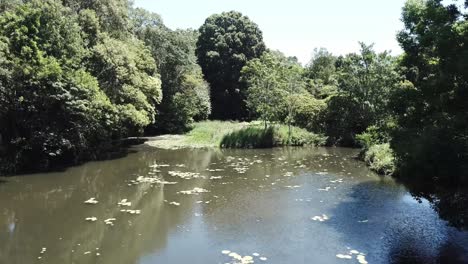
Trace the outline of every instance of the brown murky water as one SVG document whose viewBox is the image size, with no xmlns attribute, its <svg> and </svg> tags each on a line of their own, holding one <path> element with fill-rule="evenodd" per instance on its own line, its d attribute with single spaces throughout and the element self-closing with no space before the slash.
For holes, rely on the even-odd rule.
<svg viewBox="0 0 468 264">
<path fill-rule="evenodd" d="M 122 159 L 90 163 L 61 172 L 7 178 L 0 186 L 0 263 L 18 264 L 37 263 L 61 264 L 66 263 L 243 263 L 284 263 L 468 263 L 468 233 L 459 231 L 447 226 L 424 200 L 420 203 L 413 199 L 402 186 L 373 174 L 360 162 L 353 159 L 355 150 L 335 148 L 293 148 L 261 150 L 161 150 L 143 146 L 134 147 L 135 152 Z M 84 204 L 93 196 L 98 204 Z M 96 221 L 86 221 L 95 216 Z"/>
</svg>

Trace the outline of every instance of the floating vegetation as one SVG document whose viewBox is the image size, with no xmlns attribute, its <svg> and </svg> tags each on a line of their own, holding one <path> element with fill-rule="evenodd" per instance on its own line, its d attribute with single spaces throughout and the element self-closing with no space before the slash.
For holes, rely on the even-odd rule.
<svg viewBox="0 0 468 264">
<path fill-rule="evenodd" d="M 164 167 L 168 167 L 171 165 L 167 164 L 155 164 L 148 167 L 153 168 Z"/>
<path fill-rule="evenodd" d="M 355 257 L 356 255 L 356 260 L 361 264 L 368 264 L 368 263 L 365 257 L 365 254 L 356 250 L 352 249 L 354 250 L 350 250 L 347 254 L 337 254 L 336 257 L 342 259 L 352 259 L 354 255 Z"/>
<path fill-rule="evenodd" d="M 287 177 L 292 177 L 293 176 L 293 172 L 287 172 L 282 176 Z"/>
<path fill-rule="evenodd" d="M 207 190 L 202 188 L 196 187 L 194 189 L 185 191 L 180 191 L 177 193 L 182 194 L 186 194 L 188 195 L 193 194 L 206 193 L 210 191 Z"/>
<path fill-rule="evenodd" d="M 206 171 L 215 172 L 225 171 L 223 170 L 225 169 L 206 169 Z"/>
<path fill-rule="evenodd" d="M 117 204 L 120 206 L 126 206 L 130 207 L 132 205 L 131 201 L 130 203 L 127 199 L 123 199 Z"/>
<path fill-rule="evenodd" d="M 169 171 L 168 174 L 174 177 L 177 177 L 185 179 L 193 179 L 200 178 L 204 179 L 206 178 L 205 176 L 201 176 L 199 173 L 191 172 L 187 172 L 173 171 Z"/>
<path fill-rule="evenodd" d="M 222 250 L 221 253 L 228 256 L 232 258 L 232 263 L 237 264 L 245 264 L 254 263 L 254 259 L 253 257 L 248 255 L 244 256 L 241 255 L 235 252 L 233 252 L 229 250 Z M 259 257 L 260 260 L 265 261 L 267 260 L 267 258 L 262 256 L 261 258 L 259 253 L 253 253 L 252 255 L 256 257 Z"/>
<path fill-rule="evenodd" d="M 315 173 L 318 175 L 325 175 L 330 174 L 328 172 L 324 171 L 320 172 Z M 321 167 L 320 164 L 319 167 Z"/>
<path fill-rule="evenodd" d="M 312 220 L 322 222 L 329 220 L 329 217 L 327 215 L 323 214 L 320 216 L 315 216 L 310 219 Z"/>
<path fill-rule="evenodd" d="M 115 218 L 110 218 L 105 220 L 104 219 L 104 223 L 107 225 L 113 226 L 115 224 L 113 222 L 117 219 Z"/>
<path fill-rule="evenodd" d="M 293 186 L 285 186 L 286 188 L 293 189 L 299 188 L 302 186 L 300 185 L 295 185 Z"/>
<path fill-rule="evenodd" d="M 40 254 L 44 254 L 45 253 L 47 249 L 46 249 L 44 246 L 41 250 Z"/>
<path fill-rule="evenodd" d="M 136 180 L 136 184 L 141 183 L 159 184 L 163 184 L 168 185 L 177 184 L 177 182 L 170 182 L 163 180 L 162 180 L 159 178 L 153 177 L 149 177 L 139 176 Z"/>
<path fill-rule="evenodd" d="M 84 202 L 86 204 L 96 204 L 99 202 L 96 200 L 97 199 L 93 197 L 89 199 Z"/>
<path fill-rule="evenodd" d="M 317 190 L 321 191 L 327 191 L 328 192 L 331 188 L 332 187 L 328 187 L 319 189 Z"/>
<path fill-rule="evenodd" d="M 134 215 L 138 215 L 141 214 L 141 210 L 133 210 L 127 209 L 123 209 L 119 211 L 124 212 Z"/>
<path fill-rule="evenodd" d="M 240 174 L 242 174 L 246 173 L 246 172 L 248 168 L 249 167 L 234 167 L 233 169 Z"/>
<path fill-rule="evenodd" d="M 338 180 L 333 180 L 329 182 L 331 183 L 343 183 L 343 179 L 336 179 Z"/>
<path fill-rule="evenodd" d="M 212 176 L 208 179 L 213 180 L 221 179 L 224 177 L 220 176 Z"/>
<path fill-rule="evenodd" d="M 232 252 L 227 256 L 229 256 L 234 259 L 233 260 L 239 261 L 241 262 L 236 262 L 234 263 L 246 264 L 250 263 L 254 263 L 253 258 L 254 257 L 248 256 L 244 256 L 244 257 L 234 252 Z"/>
<path fill-rule="evenodd" d="M 180 203 L 174 201 L 172 202 L 168 203 L 171 205 L 177 206 L 180 206 Z"/>
<path fill-rule="evenodd" d="M 352 259 L 352 256 L 350 255 L 341 254 L 337 254 L 336 257 L 342 259 Z"/>
<path fill-rule="evenodd" d="M 93 216 L 94 217 L 88 217 L 84 220 L 88 221 L 93 222 L 97 221 L 97 218 Z"/>
<path fill-rule="evenodd" d="M 357 257 L 358 262 L 361 264 L 368 264 L 367 260 L 365 259 L 365 255 L 361 254 L 360 253 Z"/>
</svg>

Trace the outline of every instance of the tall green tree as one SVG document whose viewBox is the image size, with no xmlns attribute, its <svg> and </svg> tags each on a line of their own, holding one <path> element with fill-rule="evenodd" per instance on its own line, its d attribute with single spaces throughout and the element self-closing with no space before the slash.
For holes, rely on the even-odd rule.
<svg viewBox="0 0 468 264">
<path fill-rule="evenodd" d="M 99 88 L 97 80 L 85 69 L 80 66 L 87 54 L 77 21 L 77 16 L 70 9 L 64 8 L 59 1 L 48 0 L 46 1 L 31 1 L 2 14 L 0 18 L 0 51 L 2 55 L 0 61 L 0 133 L 4 147 L 1 160 L 2 170 L 10 172 L 17 172 L 33 169 L 45 169 L 98 155 L 112 139 L 113 128 L 118 122 L 116 110 L 107 97 Z"/>
<path fill-rule="evenodd" d="M 305 90 L 305 83 L 302 66 L 295 60 L 287 57 L 279 52 L 265 52 L 260 58 L 254 59 L 248 62 L 241 72 L 241 79 L 247 87 L 247 105 L 258 118 L 264 121 L 266 127 L 268 122 L 273 122 L 278 121 L 287 124 L 291 127 L 295 122 L 299 105 L 303 99 L 307 94 Z"/>
<path fill-rule="evenodd" d="M 405 27 L 398 35 L 398 39 L 405 52 L 402 62 L 407 79 L 413 84 L 395 94 L 392 105 L 398 119 L 399 129 L 395 131 L 392 145 L 397 155 L 398 167 L 402 176 L 422 178 L 437 185 L 468 184 L 468 115 L 468 43 L 468 25 L 466 9 L 462 9 L 453 4 L 444 5 L 442 1 L 430 0 L 426 1 L 418 0 L 411 0 L 406 3 L 403 12 L 403 20 Z"/>
<path fill-rule="evenodd" d="M 348 146 L 352 146 L 356 145 L 355 135 L 364 132 L 370 125 L 380 125 L 385 122 L 389 114 L 388 107 L 387 107 L 391 93 L 400 85 L 401 79 L 400 75 L 397 70 L 396 59 L 386 52 L 378 54 L 374 51 L 372 46 L 361 43 L 361 50 L 359 54 L 353 53 L 337 59 L 337 75 L 338 87 L 337 94 L 328 100 L 328 107 L 324 117 L 325 119 L 326 133 L 329 137 L 330 144 L 335 144 Z"/>
<path fill-rule="evenodd" d="M 129 16 L 129 9 L 132 3 L 127 0 L 62 0 L 63 4 L 78 13 L 84 10 L 92 10 L 96 13 L 96 17 L 98 18 L 100 26 L 105 32 L 109 33 L 112 37 L 125 38 L 129 36 L 131 26 Z"/>
<path fill-rule="evenodd" d="M 115 105 L 118 109 L 122 126 L 123 135 L 128 135 L 134 133 L 141 133 L 145 127 L 153 123 L 156 117 L 156 106 L 160 101 L 162 96 L 161 89 L 161 81 L 157 73 L 156 64 L 149 51 L 140 40 L 134 39 L 123 41 L 106 37 L 92 49 L 93 55 L 91 59 L 90 66 L 98 80 L 101 88 Z"/>
<path fill-rule="evenodd" d="M 198 62 L 202 68 L 204 75 L 211 87 L 211 96 L 213 107 L 212 117 L 216 119 L 244 119 L 249 115 L 245 103 L 245 88 L 239 83 L 240 72 L 249 60 L 260 57 L 265 50 L 262 34 L 258 26 L 247 17 L 238 12 L 232 11 L 213 15 L 207 18 L 205 22 L 199 29 L 200 35 L 198 39 L 196 53 L 198 58 Z"/>
<path fill-rule="evenodd" d="M 258 118 L 264 122 L 266 130 L 267 122 L 279 121 L 282 110 L 280 107 L 283 102 L 283 91 L 285 84 L 282 74 L 282 65 L 275 55 L 268 52 L 265 52 L 261 57 L 250 61 L 243 68 L 241 74 L 241 78 L 246 84 L 248 88 L 246 101 L 248 106 Z"/>
<path fill-rule="evenodd" d="M 316 97 L 322 99 L 324 99 L 336 94 L 337 86 L 338 86 L 337 75 L 336 63 L 337 59 L 334 55 L 323 48 L 315 49 L 313 56 L 309 63 L 306 66 L 304 70 L 304 76 L 308 79 L 308 83 L 307 87 L 310 93 Z"/>
<path fill-rule="evenodd" d="M 147 129 L 148 132 L 167 133 L 178 133 L 187 130 L 193 122 L 207 118 L 211 112 L 211 105 L 209 95 L 209 87 L 203 78 L 200 66 L 196 63 L 195 46 L 198 36 L 198 32 L 193 30 L 172 30 L 166 27 L 159 15 L 138 8 L 132 10 L 133 29 L 135 33 L 150 49 L 151 53 L 157 64 L 161 76 L 163 97 L 161 103 L 157 108 L 159 113 L 154 125 Z"/>
</svg>

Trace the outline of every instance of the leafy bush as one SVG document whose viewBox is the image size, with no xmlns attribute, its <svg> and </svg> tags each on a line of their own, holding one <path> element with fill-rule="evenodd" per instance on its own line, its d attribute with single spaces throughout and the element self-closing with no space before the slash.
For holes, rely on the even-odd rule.
<svg viewBox="0 0 468 264">
<path fill-rule="evenodd" d="M 312 133 L 304 129 L 295 126 L 291 126 L 291 131 L 289 131 L 289 127 L 285 125 L 279 125 L 275 127 L 275 138 L 276 146 L 302 146 L 306 145 L 317 146 L 323 146 L 326 142 L 327 138 L 323 135 Z"/>
<path fill-rule="evenodd" d="M 370 146 L 368 150 L 365 152 L 364 157 L 365 162 L 369 165 L 370 168 L 380 174 L 388 175 L 392 175 L 395 170 L 395 161 L 394 154 L 388 143 L 383 144 L 379 144 Z"/>
<path fill-rule="evenodd" d="M 389 142 L 391 138 L 387 131 L 389 131 L 390 123 L 386 124 L 384 128 L 373 125 L 374 126 L 369 126 L 366 130 L 366 131 L 360 134 L 356 135 L 356 139 L 359 144 L 363 149 L 364 151 L 368 150 L 371 146 L 379 144 L 381 144 Z"/>
<path fill-rule="evenodd" d="M 298 98 L 296 106 L 296 110 L 294 116 L 294 125 L 299 127 L 304 128 L 310 131 L 320 131 L 322 127 L 320 123 L 320 117 L 321 113 L 325 110 L 327 105 L 324 100 L 320 100 L 316 99 L 311 95 L 307 93 L 302 93 Z"/>
<path fill-rule="evenodd" d="M 112 135 L 118 127 L 119 121 L 116 108 L 99 86 L 97 79 L 85 69 L 79 67 L 86 56 L 86 52 L 77 21 L 77 16 L 55 1 L 32 1 L 0 16 L 0 50 L 1 56 L 0 69 L 0 131 L 3 143 L 2 168 L 4 172 L 13 173 L 30 170 L 46 169 L 95 157 L 111 145 Z"/>
</svg>

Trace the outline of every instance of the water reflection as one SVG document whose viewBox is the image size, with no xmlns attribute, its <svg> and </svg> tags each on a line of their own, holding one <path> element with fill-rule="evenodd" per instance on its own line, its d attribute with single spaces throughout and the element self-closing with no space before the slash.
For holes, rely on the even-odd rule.
<svg viewBox="0 0 468 264">
<path fill-rule="evenodd" d="M 354 150 L 334 148 L 290 148 L 267 150 L 161 150 L 140 146 L 137 151 L 121 159 L 90 163 L 61 172 L 10 178 L 6 184 L 0 184 L 0 263 L 223 263 L 232 260 L 220 253 L 224 248 L 245 255 L 256 252 L 268 258 L 267 263 L 342 263 L 335 255 L 347 251 L 349 247 L 366 253 L 369 263 L 404 263 L 410 261 L 461 263 L 466 260 L 468 240 L 467 234 L 448 227 L 428 205 L 415 202 L 403 187 L 390 180 L 377 177 L 352 157 L 356 154 Z M 157 177 L 178 184 L 132 183 L 138 176 Z M 122 212 L 117 203 L 126 198 L 133 204 L 128 209 L 141 210 L 140 216 Z M 196 195 L 183 195 L 178 192 L 198 187 L 210 191 Z M 183 179 L 170 171 L 198 173 L 202 177 Z M 327 222 L 313 222 L 310 217 L 323 214 L 330 216 Z M 92 197 L 99 201 L 97 205 L 87 205 L 82 202 Z M 115 217 L 114 226 L 106 225 L 102 220 Z M 85 217 L 98 217 L 97 222 L 86 222 Z M 179 206 L 169 204 L 175 201 Z"/>
</svg>

